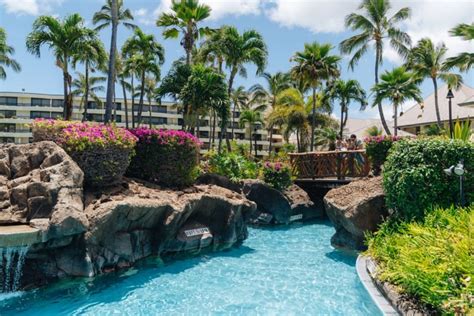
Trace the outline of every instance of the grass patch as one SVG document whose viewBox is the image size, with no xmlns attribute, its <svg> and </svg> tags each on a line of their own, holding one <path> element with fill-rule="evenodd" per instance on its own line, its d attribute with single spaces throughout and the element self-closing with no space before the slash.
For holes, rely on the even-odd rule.
<svg viewBox="0 0 474 316">
<path fill-rule="evenodd" d="M 383 281 L 387 281 L 399 287 L 400 291 L 406 293 L 433 308 L 442 314 L 451 315 L 457 315 L 474 314 L 474 205 L 464 209 L 452 207 L 447 209 L 435 209 L 427 215 L 422 222 L 401 222 L 389 221 L 383 224 L 378 232 L 369 236 L 368 241 L 368 254 L 377 260 L 379 264 L 379 278 Z"/>
</svg>

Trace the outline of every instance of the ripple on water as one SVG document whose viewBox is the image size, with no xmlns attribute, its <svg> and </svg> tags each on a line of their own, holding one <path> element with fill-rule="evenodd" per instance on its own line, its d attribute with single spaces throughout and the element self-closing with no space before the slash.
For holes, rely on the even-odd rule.
<svg viewBox="0 0 474 316">
<path fill-rule="evenodd" d="M 204 255 L 199 257 L 182 260 L 162 266 L 151 260 L 138 269 L 129 270 L 119 275 L 109 275 L 87 280 L 66 281 L 16 297 L 3 299 L 0 295 L 0 314 L 57 315 L 110 315 L 114 314 L 143 315 L 155 314 L 172 315 L 185 314 L 202 315 L 215 314 L 252 315 L 256 314 L 301 315 L 381 315 L 358 280 L 355 269 L 355 257 L 334 250 L 328 243 L 334 230 L 327 222 L 307 225 L 294 224 L 287 228 L 269 229 L 250 229 L 249 237 L 241 247 L 224 252 Z"/>
</svg>

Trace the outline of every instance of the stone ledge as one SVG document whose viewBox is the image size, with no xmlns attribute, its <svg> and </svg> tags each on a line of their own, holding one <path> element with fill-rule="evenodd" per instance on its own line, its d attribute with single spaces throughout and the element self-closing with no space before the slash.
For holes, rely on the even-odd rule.
<svg viewBox="0 0 474 316">
<path fill-rule="evenodd" d="M 370 271 L 375 267 L 369 267 L 373 262 L 367 257 L 359 255 L 356 263 L 356 268 L 358 276 L 364 287 L 367 291 L 381 312 L 385 315 L 400 315 L 396 309 L 392 306 L 390 302 L 378 288 L 373 280 Z"/>
<path fill-rule="evenodd" d="M 31 227 L 27 225 L 12 225 L 8 226 L 0 226 L 0 248 L 11 247 L 26 246 L 42 242 L 42 234 L 40 230 Z"/>
</svg>

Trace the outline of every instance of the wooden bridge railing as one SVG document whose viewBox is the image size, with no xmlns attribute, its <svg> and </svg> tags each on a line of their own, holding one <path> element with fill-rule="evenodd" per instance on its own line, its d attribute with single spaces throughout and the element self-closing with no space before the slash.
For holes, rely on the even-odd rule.
<svg viewBox="0 0 474 316">
<path fill-rule="evenodd" d="M 350 151 L 332 151 L 320 152 L 298 153 L 290 154 L 291 167 L 293 173 L 299 179 L 335 178 L 340 179 L 362 177 L 368 176 L 370 169 L 370 165 L 369 160 L 364 150 L 352 150 Z"/>
</svg>

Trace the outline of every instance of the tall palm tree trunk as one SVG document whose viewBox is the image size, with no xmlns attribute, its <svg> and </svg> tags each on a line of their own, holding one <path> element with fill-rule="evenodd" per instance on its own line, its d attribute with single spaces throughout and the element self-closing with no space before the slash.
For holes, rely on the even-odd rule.
<svg viewBox="0 0 474 316">
<path fill-rule="evenodd" d="M 63 57 L 64 58 L 63 65 L 63 85 L 64 91 L 63 89 L 64 95 L 63 115 L 63 116 L 65 120 L 69 120 L 70 118 L 68 117 L 69 109 L 69 104 L 68 85 L 69 80 L 68 78 L 69 76 L 67 68 L 67 59 L 68 57 L 65 53 Z"/>
<path fill-rule="evenodd" d="M 132 107 L 131 111 L 132 119 L 132 128 L 135 128 L 135 97 L 134 80 L 134 76 L 132 72 L 131 79 L 131 95 Z"/>
<path fill-rule="evenodd" d="M 397 118 L 398 110 L 398 102 L 394 102 L 394 136 L 397 136 L 398 132 L 398 116 Z"/>
<path fill-rule="evenodd" d="M 269 155 L 273 154 L 272 153 L 272 146 L 273 130 L 273 125 L 272 123 L 269 127 Z"/>
<path fill-rule="evenodd" d="M 217 119 L 217 115 L 215 110 L 213 110 L 213 115 L 212 132 L 212 148 L 216 147 L 215 146 L 215 135 Z"/>
<path fill-rule="evenodd" d="M 144 100 L 145 78 L 145 71 L 142 71 L 141 78 L 141 86 L 140 93 L 139 106 L 137 118 L 137 127 L 139 127 L 141 123 L 142 118 L 143 104 Z"/>
<path fill-rule="evenodd" d="M 152 110 L 151 99 L 148 99 L 149 107 L 149 127 L 151 130 L 152 126 L 152 119 L 151 121 L 152 115 Z"/>
<path fill-rule="evenodd" d="M 311 132 L 311 136 L 310 151 L 313 151 L 314 149 L 314 136 L 316 120 L 315 121 L 316 105 L 316 88 L 314 85 L 312 88 L 312 95 L 313 99 L 312 109 L 312 113 Z"/>
<path fill-rule="evenodd" d="M 341 110 L 340 127 L 340 133 L 339 135 L 341 139 L 341 141 L 343 136 L 344 120 L 344 106 L 341 102 Z"/>
<path fill-rule="evenodd" d="M 379 62 L 381 51 L 380 44 L 376 44 L 376 53 L 375 72 L 375 84 L 378 84 L 379 80 L 378 69 L 379 71 Z M 391 135 L 391 133 L 385 119 L 381 102 L 380 101 L 377 105 L 382 125 L 387 135 Z"/>
<path fill-rule="evenodd" d="M 84 107 L 83 116 L 82 120 L 83 122 L 87 120 L 88 99 L 89 95 L 89 62 L 88 59 L 85 63 L 85 77 L 86 83 L 84 99 Z"/>
<path fill-rule="evenodd" d="M 438 88 L 437 81 L 435 77 L 432 77 L 432 79 L 434 87 L 435 102 L 435 106 L 437 121 L 438 128 L 440 129 L 442 128 L 441 123 L 441 118 L 439 109 L 438 98 Z"/>
<path fill-rule="evenodd" d="M 111 42 L 109 58 L 108 73 L 107 85 L 106 100 L 106 104 L 104 122 L 109 123 L 111 119 L 112 111 L 112 102 L 114 94 L 114 86 L 115 66 L 117 39 L 118 17 L 118 12 L 117 0 L 111 0 L 111 11 L 112 27 Z"/>
<path fill-rule="evenodd" d="M 114 89 L 113 106 L 113 111 L 114 109 L 113 114 L 114 112 L 112 119 L 113 122 L 116 122 L 117 113 L 117 109 L 116 94 L 115 89 Z M 115 83 L 115 80 L 114 81 Z"/>
<path fill-rule="evenodd" d="M 125 121 L 126 129 L 130 128 L 129 127 L 129 123 L 128 108 L 128 104 L 126 91 L 124 79 L 122 76 L 121 81 L 122 88 L 124 101 L 125 113 Z"/>
<path fill-rule="evenodd" d="M 231 72 L 229 77 L 228 90 L 228 95 L 230 101 L 231 97 L 232 88 L 235 76 L 237 72 L 236 68 L 234 67 Z M 227 127 L 228 121 L 223 128 L 225 130 L 221 130 L 221 133 L 225 132 L 226 144 L 229 152 L 230 150 L 231 152 L 231 145 L 228 134 L 227 133 Z M 233 127 L 234 119 L 234 114 L 232 110 L 230 112 L 230 121 Z M 233 133 L 232 131 L 231 137 L 233 140 Z"/>
</svg>

